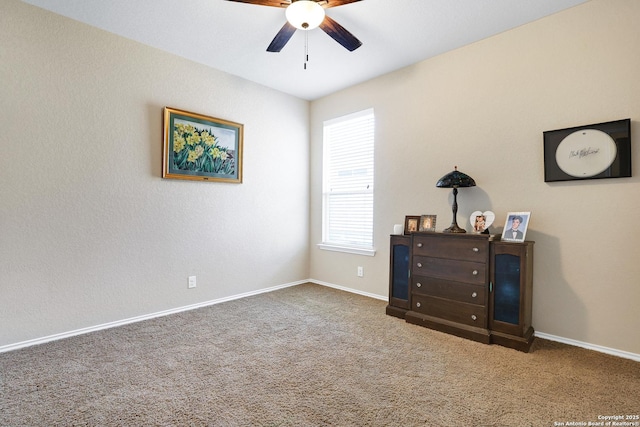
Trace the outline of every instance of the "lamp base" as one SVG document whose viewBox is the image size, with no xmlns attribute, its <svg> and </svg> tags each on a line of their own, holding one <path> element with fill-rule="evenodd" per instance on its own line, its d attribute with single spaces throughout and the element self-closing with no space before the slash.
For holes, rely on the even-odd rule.
<svg viewBox="0 0 640 427">
<path fill-rule="evenodd" d="M 445 233 L 466 233 L 466 230 L 461 228 L 455 223 L 454 223 L 448 228 L 443 230 L 442 232 Z"/>
<path fill-rule="evenodd" d="M 466 233 L 466 231 L 458 226 L 457 221 L 457 213 L 458 209 L 457 198 L 458 191 L 457 187 L 453 187 L 453 193 L 454 199 L 452 207 L 452 212 L 453 214 L 451 226 L 443 230 L 444 233 Z"/>
</svg>

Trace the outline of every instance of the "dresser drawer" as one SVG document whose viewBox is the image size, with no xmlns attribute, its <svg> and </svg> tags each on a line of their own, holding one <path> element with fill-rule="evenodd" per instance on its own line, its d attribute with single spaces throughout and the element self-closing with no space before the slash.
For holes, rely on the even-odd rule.
<svg viewBox="0 0 640 427">
<path fill-rule="evenodd" d="M 458 282 L 454 282 L 430 277 L 418 276 L 413 276 L 412 281 L 412 293 L 438 297 L 468 303 L 475 304 L 483 306 L 486 305 L 486 285 L 481 285 L 467 284 Z"/>
<path fill-rule="evenodd" d="M 412 262 L 412 275 L 426 276 L 455 281 L 474 284 L 483 285 L 487 283 L 487 263 L 474 262 L 418 256 L 414 256 Z"/>
<path fill-rule="evenodd" d="M 487 328 L 486 308 L 482 306 L 444 299 L 420 295 L 412 295 L 412 310 L 423 314 L 451 321 L 481 328 Z"/>
<path fill-rule="evenodd" d="M 465 236 L 461 238 L 460 236 L 434 235 L 426 234 L 424 235 L 413 235 L 413 254 L 418 255 L 442 258 L 463 260 L 487 263 L 489 255 L 489 240 L 485 238 L 477 236 Z"/>
</svg>

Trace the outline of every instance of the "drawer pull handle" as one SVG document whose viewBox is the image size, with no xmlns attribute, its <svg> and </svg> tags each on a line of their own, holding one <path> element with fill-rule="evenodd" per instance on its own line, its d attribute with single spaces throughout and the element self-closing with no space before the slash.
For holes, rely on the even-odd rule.
<svg viewBox="0 0 640 427">
<path fill-rule="evenodd" d="M 475 276 L 478 275 L 478 270 L 473 270 L 472 274 Z"/>
<path fill-rule="evenodd" d="M 421 303 L 419 302 L 418 302 L 416 303 L 416 307 L 419 307 L 417 308 L 421 307 Z"/>
<path fill-rule="evenodd" d="M 416 286 L 419 288 L 422 286 L 420 282 L 417 282 Z"/>
<path fill-rule="evenodd" d="M 417 267 L 420 268 L 422 268 L 422 263 L 417 263 Z"/>
<path fill-rule="evenodd" d="M 476 298 L 477 297 L 477 293 L 475 292 L 473 292 L 471 296 L 473 297 L 471 298 Z"/>
<path fill-rule="evenodd" d="M 475 247 L 471 250 L 473 250 L 473 252 L 479 252 L 479 248 Z"/>
<path fill-rule="evenodd" d="M 416 247 L 417 246 L 419 248 L 423 247 L 423 244 L 421 243 L 417 243 Z"/>
<path fill-rule="evenodd" d="M 477 316 L 475 315 L 471 315 L 471 319 L 474 321 L 477 320 Z"/>
</svg>

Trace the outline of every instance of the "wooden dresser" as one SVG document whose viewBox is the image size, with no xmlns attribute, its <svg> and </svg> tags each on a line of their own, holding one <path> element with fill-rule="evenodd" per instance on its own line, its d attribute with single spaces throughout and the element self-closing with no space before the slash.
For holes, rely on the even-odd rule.
<svg viewBox="0 0 640 427">
<path fill-rule="evenodd" d="M 516 243 L 494 242 L 492 235 L 467 233 L 451 234 L 432 232 L 421 232 L 410 235 L 410 258 L 408 275 L 410 287 L 406 301 L 391 298 L 387 313 L 404 319 L 410 323 L 434 329 L 488 344 L 493 342 L 527 352 L 533 340 L 533 329 L 531 325 L 531 305 L 533 242 Z M 389 277 L 398 277 L 400 272 L 394 271 Z M 399 268 L 397 263 L 390 268 Z"/>
</svg>

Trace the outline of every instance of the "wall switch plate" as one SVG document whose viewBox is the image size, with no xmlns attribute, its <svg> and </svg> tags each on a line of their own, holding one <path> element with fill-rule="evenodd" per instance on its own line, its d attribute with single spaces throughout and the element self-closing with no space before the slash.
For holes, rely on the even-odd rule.
<svg viewBox="0 0 640 427">
<path fill-rule="evenodd" d="M 363 268 L 364 267 L 358 266 L 357 271 L 357 276 L 359 277 L 363 277 L 364 273 Z"/>
<path fill-rule="evenodd" d="M 196 276 L 189 276 L 188 279 L 188 288 L 195 288 L 196 286 Z"/>
</svg>

